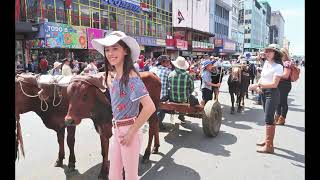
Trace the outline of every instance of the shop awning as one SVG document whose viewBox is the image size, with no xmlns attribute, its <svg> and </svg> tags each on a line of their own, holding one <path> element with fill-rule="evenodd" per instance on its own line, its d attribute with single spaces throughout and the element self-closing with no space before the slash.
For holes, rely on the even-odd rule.
<svg viewBox="0 0 320 180">
<path fill-rule="evenodd" d="M 28 22 L 16 22 L 15 25 L 15 32 L 18 33 L 26 33 L 37 32 L 38 30 L 38 28 L 32 26 L 34 25 L 35 25 L 35 24 Z"/>
</svg>

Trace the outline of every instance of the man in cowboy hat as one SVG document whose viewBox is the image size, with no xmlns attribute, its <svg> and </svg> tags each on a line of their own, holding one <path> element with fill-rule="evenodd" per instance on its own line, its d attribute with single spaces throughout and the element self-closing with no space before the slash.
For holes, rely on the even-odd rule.
<svg viewBox="0 0 320 180">
<path fill-rule="evenodd" d="M 63 64 L 62 69 L 62 73 L 61 74 L 65 76 L 69 76 L 72 75 L 72 70 L 70 66 L 70 62 L 68 58 L 65 58 L 62 60 Z"/>
<path fill-rule="evenodd" d="M 160 101 L 163 102 L 168 100 L 169 98 L 168 87 L 169 89 L 169 80 L 168 78 L 171 71 L 168 67 L 170 66 L 170 60 L 168 56 L 166 55 L 162 55 L 157 58 L 157 67 L 150 70 L 150 72 L 152 72 L 154 73 L 160 78 L 161 82 L 161 90 Z M 161 110 L 158 110 L 157 115 L 159 119 L 159 128 L 162 129 L 166 129 L 162 122 L 165 116 L 165 112 Z"/>
<path fill-rule="evenodd" d="M 180 103 L 190 102 L 190 105 L 195 105 L 199 104 L 198 100 L 191 94 L 194 90 L 194 82 L 191 77 L 185 70 L 189 68 L 189 64 L 184 57 L 180 56 L 178 56 L 176 60 L 171 63 L 175 66 L 175 70 L 170 73 L 169 76 L 169 89 L 170 87 L 169 97 L 170 101 Z M 179 117 L 178 118 L 183 122 L 181 123 L 185 123 L 185 120 L 183 115 L 179 115 Z"/>
</svg>

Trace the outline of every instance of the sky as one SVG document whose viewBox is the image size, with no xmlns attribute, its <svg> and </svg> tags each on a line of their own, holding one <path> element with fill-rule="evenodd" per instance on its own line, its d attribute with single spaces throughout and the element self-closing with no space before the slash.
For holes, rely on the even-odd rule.
<svg viewBox="0 0 320 180">
<path fill-rule="evenodd" d="M 290 42 L 289 50 L 291 55 L 300 55 L 304 56 L 305 54 L 305 4 L 304 6 L 305 1 L 303 0 L 266 0 L 269 2 L 272 11 L 280 10 L 281 13 L 285 21 L 284 28 L 284 35 Z"/>
</svg>

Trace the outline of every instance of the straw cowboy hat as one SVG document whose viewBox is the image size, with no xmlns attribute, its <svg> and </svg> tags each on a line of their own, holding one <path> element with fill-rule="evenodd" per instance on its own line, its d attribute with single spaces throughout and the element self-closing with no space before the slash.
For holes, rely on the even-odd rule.
<svg viewBox="0 0 320 180">
<path fill-rule="evenodd" d="M 63 63 L 60 62 L 54 62 L 54 64 L 52 65 L 54 65 L 53 69 L 54 69 L 58 67 Z"/>
<path fill-rule="evenodd" d="M 109 34 L 104 37 L 106 38 L 94 39 L 91 41 L 93 48 L 97 50 L 98 52 L 104 56 L 105 56 L 104 49 L 105 46 L 111 46 L 115 44 L 119 41 L 121 40 L 130 48 L 132 61 L 135 62 L 138 60 L 140 52 L 140 47 L 138 43 L 135 39 L 131 37 L 126 35 L 124 32 L 118 31 L 114 31 Z"/>
<path fill-rule="evenodd" d="M 189 68 L 189 64 L 184 57 L 180 56 L 178 56 L 175 61 L 171 61 L 174 66 L 180 69 L 184 69 L 185 70 Z"/>
<path fill-rule="evenodd" d="M 280 50 L 280 46 L 277 44 L 270 44 L 269 46 L 264 49 L 265 50 L 269 50 L 267 49 L 279 52 L 281 55 L 283 54 Z"/>
</svg>

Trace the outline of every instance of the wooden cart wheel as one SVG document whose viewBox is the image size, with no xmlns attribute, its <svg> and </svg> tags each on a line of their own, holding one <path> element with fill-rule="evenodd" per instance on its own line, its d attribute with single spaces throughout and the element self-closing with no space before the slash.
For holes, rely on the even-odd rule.
<svg viewBox="0 0 320 180">
<path fill-rule="evenodd" d="M 221 124 L 222 118 L 222 111 L 220 103 L 217 101 L 216 101 L 211 100 L 207 102 L 204 108 L 204 110 L 202 120 L 203 131 L 206 136 L 211 137 L 216 137 L 219 132 Z"/>
</svg>

